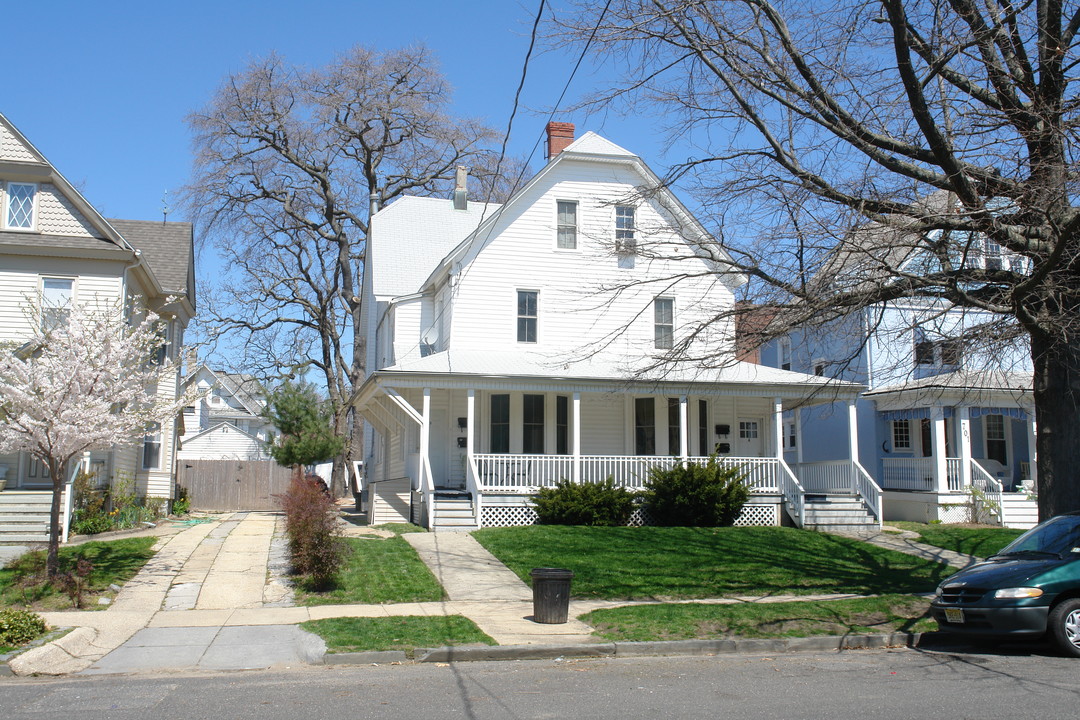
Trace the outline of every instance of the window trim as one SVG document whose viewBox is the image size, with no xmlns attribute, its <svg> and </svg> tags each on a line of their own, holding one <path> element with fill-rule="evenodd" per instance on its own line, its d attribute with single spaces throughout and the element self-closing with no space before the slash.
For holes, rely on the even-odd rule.
<svg viewBox="0 0 1080 720">
<path fill-rule="evenodd" d="M 62 309 L 66 310 L 66 316 L 69 317 L 72 309 L 76 301 L 78 284 L 78 278 L 74 276 L 50 275 L 40 275 L 38 285 L 38 295 L 41 307 L 40 308 L 39 327 L 46 330 L 46 319 L 45 315 L 46 309 L 45 285 L 47 281 L 65 281 L 70 282 L 70 287 L 68 300 L 66 306 Z"/>
<path fill-rule="evenodd" d="M 671 350 L 674 346 L 675 310 L 675 298 L 668 296 L 661 296 L 654 298 L 653 305 L 654 312 L 653 321 L 653 343 L 654 349 L 665 350 Z M 670 323 L 660 323 L 660 302 L 669 303 Z M 667 328 L 666 335 L 667 344 L 662 344 L 661 332 L 661 328 Z"/>
<path fill-rule="evenodd" d="M 530 344 L 539 344 L 539 290 L 517 289 L 515 295 L 515 336 L 517 343 Z M 533 315 L 521 314 L 521 303 L 523 294 L 531 294 L 533 302 Z M 532 340 L 527 339 L 530 319 L 532 324 L 533 336 Z M 522 339 L 524 329 L 524 335 L 526 339 Z"/>
<path fill-rule="evenodd" d="M 161 468 L 163 437 L 161 423 L 153 422 L 148 425 L 143 437 L 142 452 L 142 470 L 160 470 Z M 147 464 L 148 453 L 154 447 L 154 464 Z"/>
<path fill-rule="evenodd" d="M 554 247 L 556 251 L 565 252 L 577 252 L 580 248 L 580 244 L 578 240 L 580 233 L 580 217 L 579 212 L 580 204 L 578 200 L 556 199 L 555 206 L 555 240 Z M 561 217 L 560 206 L 564 204 L 572 206 L 573 210 L 573 225 L 564 225 L 561 221 Z M 569 246 L 563 246 L 561 243 L 561 231 L 565 228 L 571 228 L 573 231 L 573 244 Z"/>
<path fill-rule="evenodd" d="M 3 195 L 0 210 L 2 210 L 2 217 L 0 217 L 0 226 L 5 230 L 17 232 L 37 232 L 38 228 L 40 184 L 32 182 L 8 181 L 3 184 Z M 29 228 L 10 224 L 11 193 L 12 186 L 32 187 L 33 191 L 31 203 L 31 215 Z"/>
<path fill-rule="evenodd" d="M 636 206 L 620 204 L 615 205 L 613 220 L 615 254 L 628 256 L 637 254 L 637 232 L 638 228 L 636 216 Z M 627 215 L 628 210 L 629 227 L 621 227 L 620 222 L 625 220 Z"/>
</svg>

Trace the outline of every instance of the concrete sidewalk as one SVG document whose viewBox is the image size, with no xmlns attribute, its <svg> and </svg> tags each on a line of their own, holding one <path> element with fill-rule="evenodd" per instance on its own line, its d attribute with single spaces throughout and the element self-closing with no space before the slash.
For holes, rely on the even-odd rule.
<svg viewBox="0 0 1080 720">
<path fill-rule="evenodd" d="M 501 646 L 586 648 L 597 643 L 589 626 L 575 618 L 593 610 L 652 602 L 571 601 L 569 622 L 555 625 L 532 622 L 532 589 L 490 554 L 469 533 L 415 533 L 403 535 L 447 591 L 447 600 L 435 602 L 295 607 L 282 581 L 267 569 L 280 563 L 273 548 L 281 546 L 279 516 L 268 513 L 237 513 L 166 533 L 158 540 L 156 556 L 122 589 L 111 606 L 102 612 L 71 611 L 41 613 L 50 626 L 76 628 L 63 638 L 17 656 L 8 664 L 16 674 L 127 673 L 199 669 L 209 670 L 262 668 L 321 662 L 326 649 L 321 640 L 295 626 L 303 621 L 337 617 L 437 616 L 462 615 L 471 619 Z M 862 539 L 887 548 L 962 567 L 974 561 L 971 557 L 920 544 L 902 535 L 881 534 Z M 717 604 L 780 602 L 849 598 L 853 595 L 822 595 L 725 598 L 696 601 Z M 388 535 L 375 529 L 352 528 L 348 534 Z"/>
</svg>

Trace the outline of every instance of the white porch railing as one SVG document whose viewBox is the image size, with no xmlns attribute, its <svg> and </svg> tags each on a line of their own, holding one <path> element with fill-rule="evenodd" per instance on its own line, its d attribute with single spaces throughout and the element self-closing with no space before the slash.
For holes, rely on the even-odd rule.
<svg viewBox="0 0 1080 720">
<path fill-rule="evenodd" d="M 807 492 L 814 493 L 827 493 L 832 494 L 855 493 L 852 463 L 847 460 L 794 464 L 792 468 L 800 482 Z"/>
<path fill-rule="evenodd" d="M 854 487 L 857 495 L 862 498 L 865 506 L 874 516 L 879 526 L 883 523 L 882 498 L 882 490 L 859 462 L 853 460 L 852 465 L 854 481 Z"/>
<path fill-rule="evenodd" d="M 936 478 L 936 460 L 930 456 L 919 458 L 883 458 L 883 473 L 881 487 L 891 490 L 911 490 L 932 492 L 938 489 Z M 946 486 L 949 492 L 963 492 L 964 487 L 961 458 L 946 458 Z"/>
<path fill-rule="evenodd" d="M 805 527 L 805 490 L 787 464 L 782 460 L 778 460 L 778 485 L 791 514 L 799 528 Z"/>
<path fill-rule="evenodd" d="M 886 489 L 928 491 L 936 490 L 935 479 L 934 458 L 884 458 L 883 465 L 882 487 Z"/>
<path fill-rule="evenodd" d="M 473 454 L 472 459 L 479 492 L 531 493 L 542 487 L 553 487 L 561 480 L 573 478 L 575 457 L 559 455 Z M 680 458 L 668 456 L 604 456 L 580 456 L 580 477 L 583 482 L 599 482 L 611 477 L 617 486 L 633 489 L 644 489 L 651 468 L 669 468 L 680 462 Z M 727 457 L 717 459 L 722 468 L 737 467 L 746 475 L 745 480 L 753 493 L 779 492 L 781 475 L 780 462 L 775 458 L 754 458 Z M 708 461 L 708 457 L 690 457 L 687 461 L 702 464 Z"/>
</svg>

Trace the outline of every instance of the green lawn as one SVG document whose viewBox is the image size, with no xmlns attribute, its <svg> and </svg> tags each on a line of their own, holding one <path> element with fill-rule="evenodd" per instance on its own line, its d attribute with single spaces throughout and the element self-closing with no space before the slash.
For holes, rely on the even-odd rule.
<svg viewBox="0 0 1080 720">
<path fill-rule="evenodd" d="M 298 604 L 306 605 L 389 603 L 437 601 L 445 597 L 443 589 L 409 544 L 399 535 L 384 539 L 374 536 L 346 539 L 348 558 L 335 587 L 321 592 L 296 591 Z"/>
<path fill-rule="evenodd" d="M 155 553 L 151 549 L 156 541 L 155 537 L 134 537 L 107 541 L 93 541 L 74 546 L 61 547 L 59 553 L 61 573 L 74 571 L 79 560 L 86 560 L 93 564 L 83 602 L 86 609 L 102 609 L 107 606 L 97 604 L 97 597 L 114 595 L 108 588 L 110 584 L 121 585 L 135 575 Z M 45 552 L 41 550 L 29 553 L 13 561 L 0 571 L 0 606 L 36 610 L 52 610 L 69 609 L 73 606 L 67 595 L 61 590 L 45 582 Z"/>
<path fill-rule="evenodd" d="M 473 533 L 477 540 L 527 582 L 530 568 L 559 567 L 575 571 L 571 595 L 580 598 L 625 599 L 685 599 L 747 595 L 838 593 L 876 594 L 929 592 L 953 570 L 943 565 L 834 535 L 780 527 L 711 528 L 610 528 L 547 526 L 484 529 Z"/>
<path fill-rule="evenodd" d="M 410 654 L 416 648 L 426 648 L 475 644 L 496 645 L 495 641 L 479 629 L 471 620 L 459 615 L 445 616 L 406 616 L 367 618 L 334 618 L 301 622 L 301 627 L 322 637 L 330 653 L 391 650 L 403 650 Z"/>
<path fill-rule="evenodd" d="M 969 527 L 939 524 L 927 524 L 911 522 L 890 522 L 890 524 L 905 530 L 910 530 L 918 533 L 920 542 L 951 550 L 984 558 L 994 554 L 1025 532 L 1024 530 L 998 527 Z"/>
<path fill-rule="evenodd" d="M 639 641 L 724 638 L 729 637 L 760 638 L 781 638 L 933 631 L 937 626 L 927 615 L 929 600 L 906 595 L 886 595 L 877 597 L 845 600 L 726 605 L 686 604 L 644 605 L 598 610 L 584 615 L 581 619 L 595 628 L 595 635 L 609 641 Z"/>
</svg>

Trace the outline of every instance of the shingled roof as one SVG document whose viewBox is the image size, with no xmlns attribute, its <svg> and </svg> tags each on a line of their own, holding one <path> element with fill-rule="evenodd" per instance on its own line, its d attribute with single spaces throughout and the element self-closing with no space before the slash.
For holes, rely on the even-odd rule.
<svg viewBox="0 0 1080 720">
<path fill-rule="evenodd" d="M 187 296 L 191 304 L 195 306 L 195 287 L 193 267 L 193 228 L 190 222 L 166 222 L 114 219 L 108 219 L 109 223 L 134 247 L 143 252 L 147 263 L 167 293 Z"/>
</svg>

